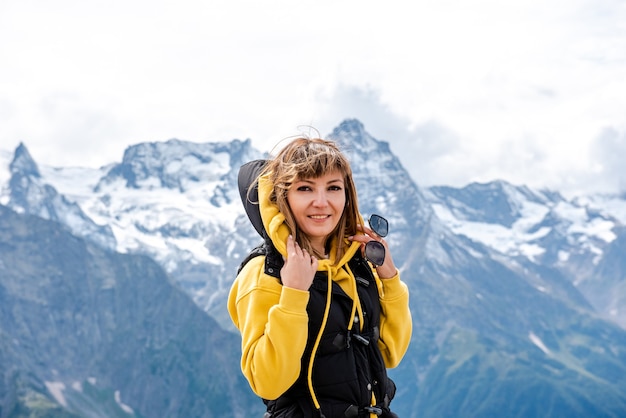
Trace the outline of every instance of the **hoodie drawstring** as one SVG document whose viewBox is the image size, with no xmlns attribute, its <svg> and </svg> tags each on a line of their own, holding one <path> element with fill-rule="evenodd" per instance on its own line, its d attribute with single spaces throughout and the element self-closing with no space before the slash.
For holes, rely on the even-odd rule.
<svg viewBox="0 0 626 418">
<path fill-rule="evenodd" d="M 358 312 L 359 316 L 362 320 L 362 313 L 360 307 L 361 306 L 357 303 L 358 297 L 357 282 L 354 274 L 350 268 L 348 264 L 345 265 L 350 277 L 355 278 L 352 282 L 352 286 L 353 300 L 352 308 L 350 316 L 350 320 L 347 327 L 349 334 L 352 330 L 356 317 L 356 312 L 358 308 Z M 362 330 L 363 324 L 364 326 L 363 320 L 358 321 L 359 325 L 359 331 Z"/>
<path fill-rule="evenodd" d="M 321 340 L 327 321 L 330 309 L 332 296 L 332 270 L 330 266 L 328 266 L 328 274 L 327 272 L 328 285 L 325 310 L 321 326 L 314 344 L 309 361 L 307 377 L 309 390 L 315 407 L 320 413 L 320 417 L 325 417 L 322 413 L 320 404 L 315 394 L 312 381 L 312 372 L 315 356 Z"/>
<path fill-rule="evenodd" d="M 327 278 L 328 282 L 327 287 L 326 304 L 321 326 L 314 344 L 309 361 L 307 376 L 308 387 L 315 407 L 319 411 L 322 418 L 324 417 L 318 400 L 313 387 L 312 377 L 312 373 L 315 356 L 319 346 L 327 321 L 330 309 L 332 298 L 332 287 L 333 283 L 332 278 L 332 269 L 330 264 L 327 269 Z M 353 300 L 349 323 L 348 324 L 348 343 L 349 345 L 350 335 L 356 318 L 357 308 L 360 308 L 358 301 L 358 294 L 357 283 L 354 275 L 348 264 L 344 264 L 351 278 L 353 278 L 352 285 Z M 360 320 L 358 322 L 360 331 L 364 321 Z M 361 309 L 358 309 L 360 318 L 362 316 Z"/>
</svg>

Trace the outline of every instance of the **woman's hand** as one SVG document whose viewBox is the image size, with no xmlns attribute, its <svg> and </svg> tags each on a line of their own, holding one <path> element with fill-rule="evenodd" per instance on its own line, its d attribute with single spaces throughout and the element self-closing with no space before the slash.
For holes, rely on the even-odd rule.
<svg viewBox="0 0 626 418">
<path fill-rule="evenodd" d="M 370 241 L 378 241 L 385 247 L 385 257 L 384 261 L 381 265 L 375 266 L 379 278 L 384 279 L 392 278 L 396 275 L 397 271 L 391 256 L 388 245 L 384 239 L 376 234 L 373 230 L 368 227 L 359 225 L 357 228 L 363 235 L 358 234 L 348 238 L 351 240 L 359 242 L 361 243 L 361 250 L 364 254 L 366 244 Z"/>
<path fill-rule="evenodd" d="M 318 267 L 318 261 L 316 257 L 310 255 L 306 250 L 301 248 L 290 234 L 287 241 L 287 257 L 284 265 L 281 270 L 281 279 L 284 286 L 296 289 L 308 291 L 312 283 Z"/>
</svg>

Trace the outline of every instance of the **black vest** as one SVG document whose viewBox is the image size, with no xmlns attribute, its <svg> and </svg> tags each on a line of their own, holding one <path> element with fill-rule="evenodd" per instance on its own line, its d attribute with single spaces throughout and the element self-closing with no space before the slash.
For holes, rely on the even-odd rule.
<svg viewBox="0 0 626 418">
<path fill-rule="evenodd" d="M 372 270 L 358 251 L 348 264 L 357 281 L 357 289 L 363 313 L 364 322 L 362 332 L 357 317 L 350 332 L 348 328 L 353 301 L 338 284 L 332 282 L 332 301 L 325 328 L 315 356 L 312 376 L 313 388 L 321 408 L 321 412 L 325 418 L 344 417 L 368 417 L 371 411 L 385 417 L 396 416 L 389 411 L 389 404 L 395 393 L 395 385 L 387 376 L 386 368 L 377 344 L 379 336 L 380 308 L 378 289 Z M 309 290 L 310 296 L 307 311 L 309 317 L 308 340 L 302 359 L 300 375 L 292 387 L 276 400 L 265 400 L 269 412 L 265 415 L 273 418 L 302 417 L 320 417 L 320 412 L 315 409 L 308 385 L 309 360 L 322 323 L 327 300 L 328 282 L 327 272 L 318 271 Z M 283 264 L 282 257 L 271 244 L 265 243 L 254 250 L 242 264 L 240 268 L 254 256 L 265 255 L 265 273 L 280 280 L 280 270 Z M 370 408 L 372 391 L 377 401 L 377 408 Z"/>
</svg>

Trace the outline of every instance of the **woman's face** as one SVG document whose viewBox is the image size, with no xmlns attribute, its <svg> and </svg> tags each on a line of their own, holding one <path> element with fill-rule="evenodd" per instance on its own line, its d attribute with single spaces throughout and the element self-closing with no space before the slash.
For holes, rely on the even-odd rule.
<svg viewBox="0 0 626 418">
<path fill-rule="evenodd" d="M 302 179 L 293 183 L 287 193 L 287 200 L 300 230 L 307 234 L 316 250 L 323 254 L 325 241 L 337 225 L 343 213 L 346 201 L 344 179 L 342 174 L 337 170 L 320 177 Z"/>
</svg>

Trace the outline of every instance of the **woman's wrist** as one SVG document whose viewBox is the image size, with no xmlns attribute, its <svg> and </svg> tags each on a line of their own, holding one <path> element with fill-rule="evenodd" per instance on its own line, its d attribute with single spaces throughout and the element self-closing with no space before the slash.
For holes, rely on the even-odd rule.
<svg viewBox="0 0 626 418">
<path fill-rule="evenodd" d="M 385 268 L 384 266 L 380 266 L 376 268 L 376 269 L 378 277 L 383 280 L 387 279 L 391 279 L 397 275 L 397 270 L 395 266 L 391 268 Z"/>
</svg>

